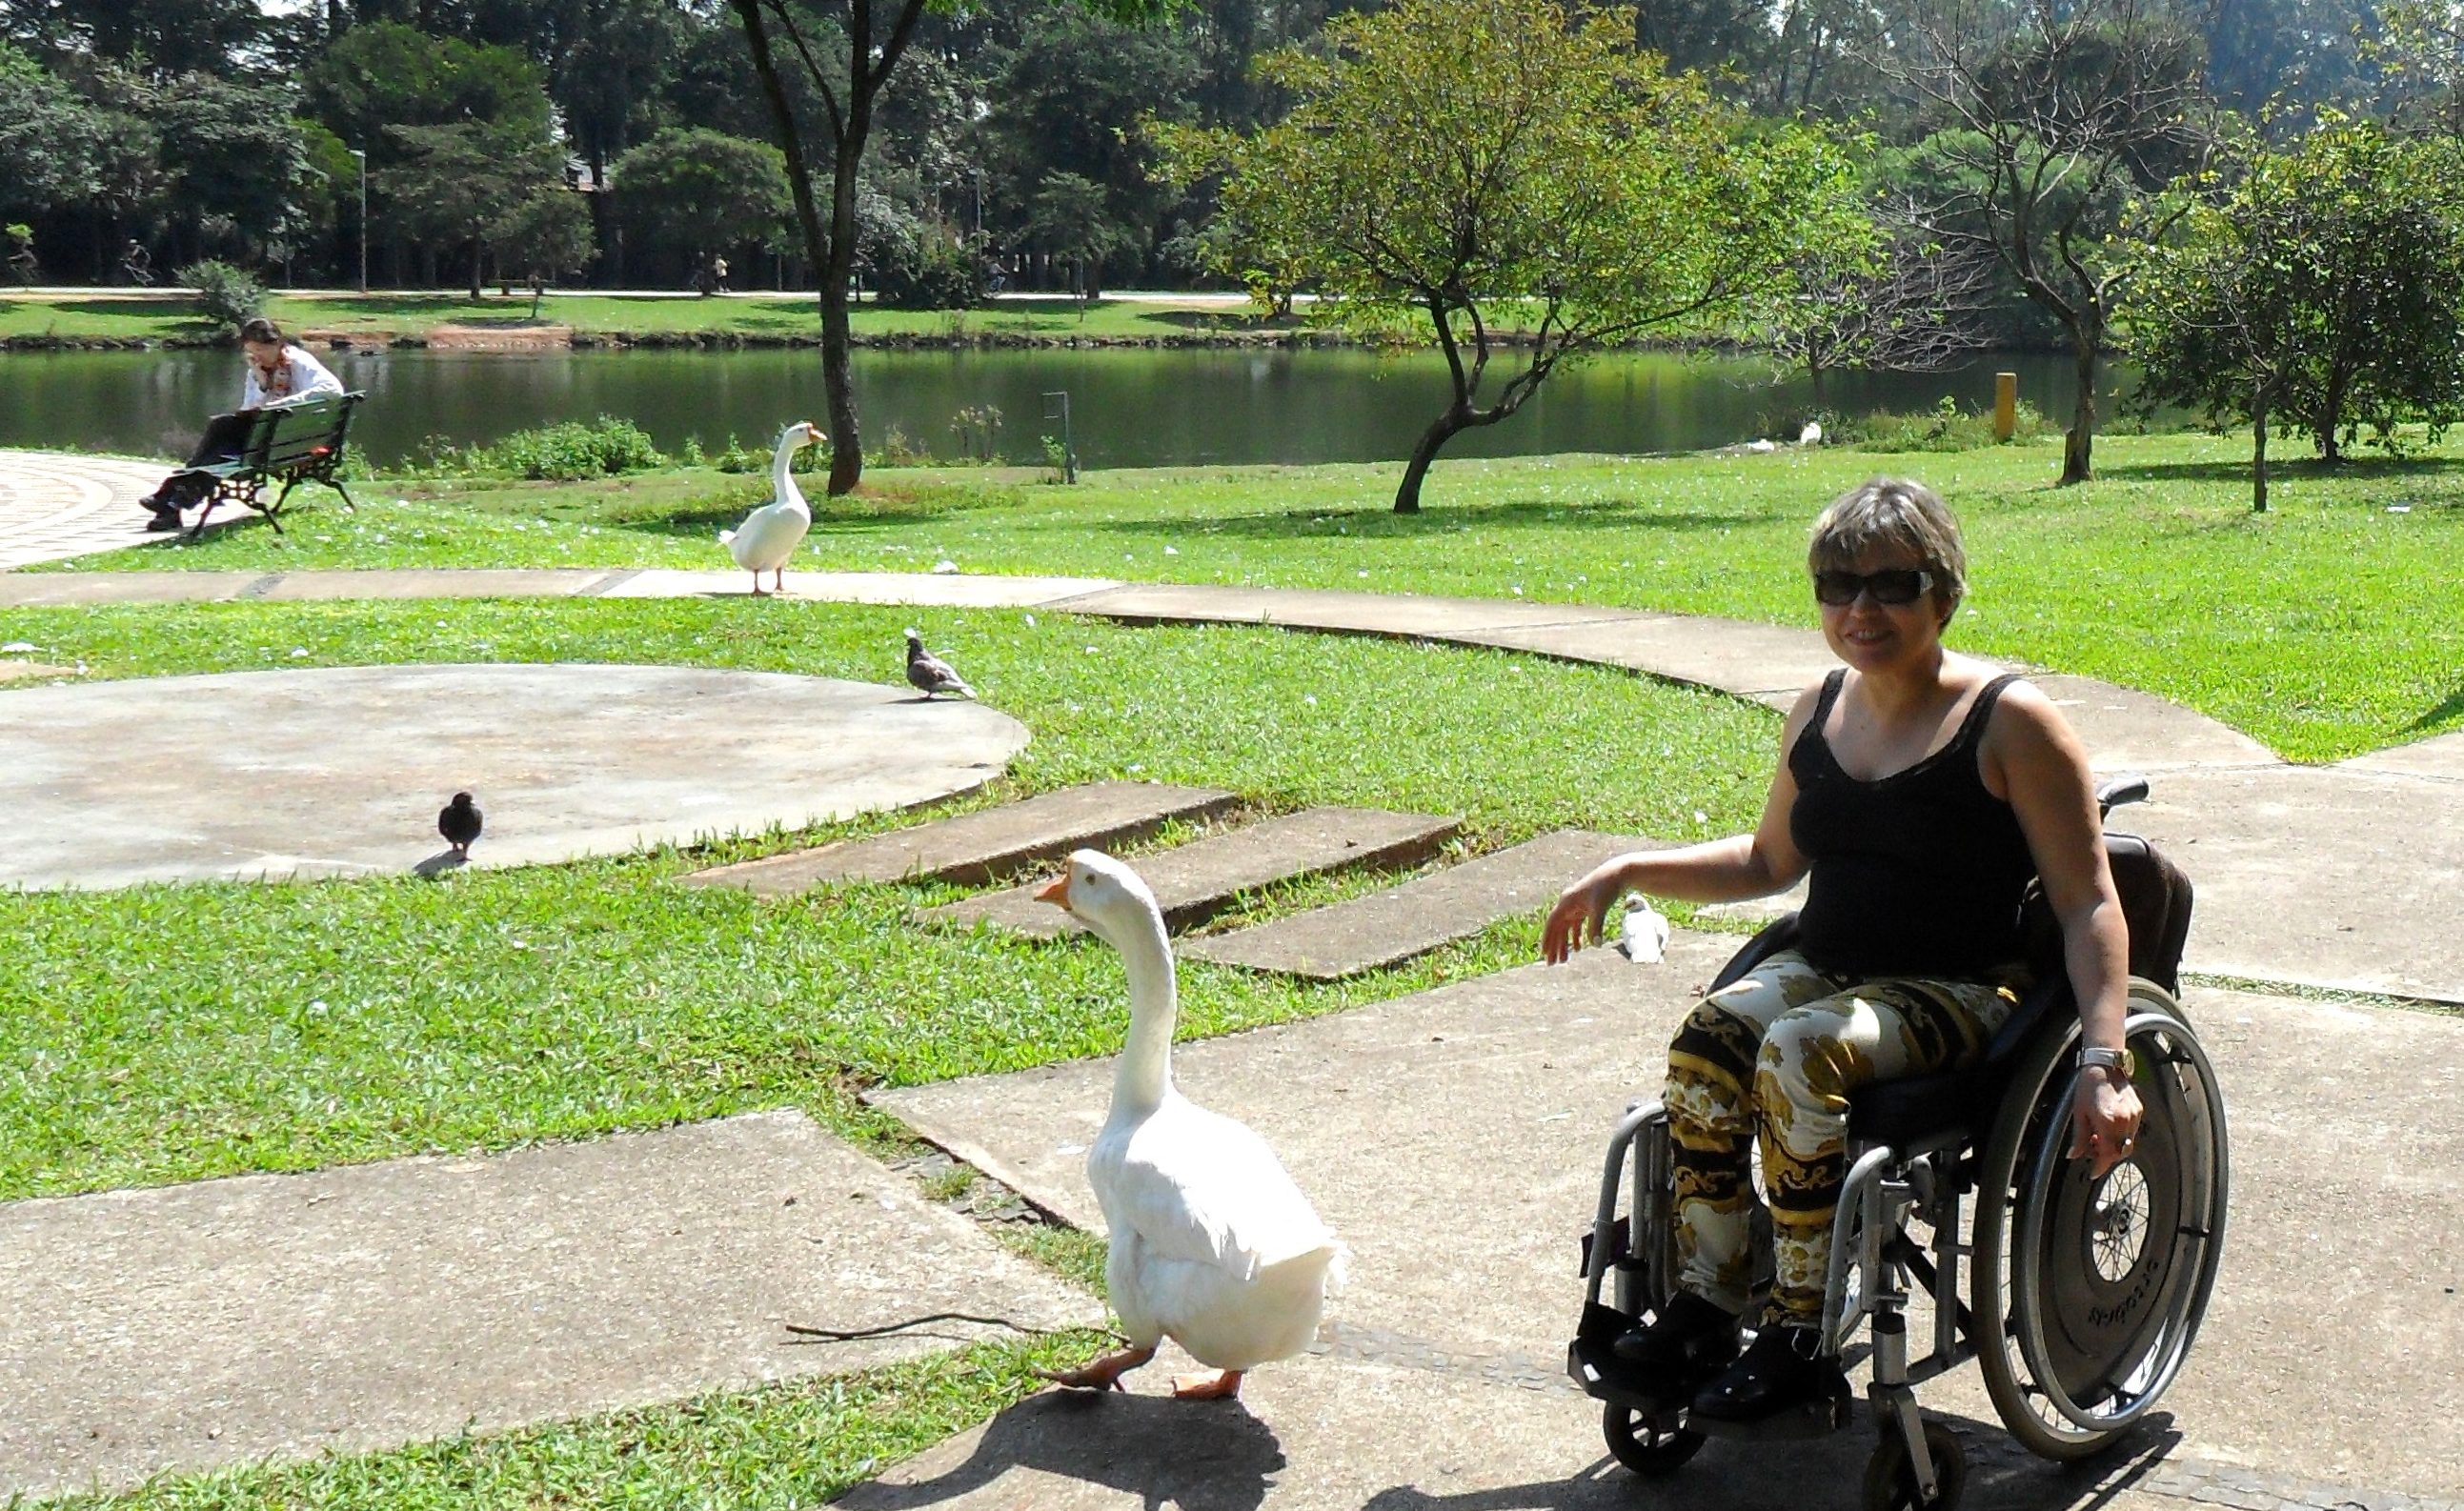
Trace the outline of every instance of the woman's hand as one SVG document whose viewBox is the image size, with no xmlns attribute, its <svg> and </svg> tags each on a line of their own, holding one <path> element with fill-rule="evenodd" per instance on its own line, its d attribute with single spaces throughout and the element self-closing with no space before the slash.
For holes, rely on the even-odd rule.
<svg viewBox="0 0 2464 1511">
<path fill-rule="evenodd" d="M 1546 921 L 1542 945 L 1543 959 L 1550 964 L 1562 964 L 1586 944 L 1598 944 L 1603 936 L 1608 911 L 1626 887 L 1621 862 L 1613 860 L 1600 865 L 1566 888 Z"/>
<path fill-rule="evenodd" d="M 2132 1154 L 2145 1111 L 2133 1084 L 2110 1067 L 2092 1067 L 2080 1074 L 2072 1108 L 2072 1139 L 2068 1157 L 2089 1159 L 2092 1176 L 2099 1179 Z"/>
</svg>

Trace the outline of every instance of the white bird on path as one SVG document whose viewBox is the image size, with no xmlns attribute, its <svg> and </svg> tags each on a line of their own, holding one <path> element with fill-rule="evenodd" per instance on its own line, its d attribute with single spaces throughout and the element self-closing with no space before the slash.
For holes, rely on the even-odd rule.
<svg viewBox="0 0 2464 1511">
<path fill-rule="evenodd" d="M 917 630 L 910 626 L 905 632 L 907 645 L 907 678 L 911 685 L 923 692 L 928 700 L 940 693 L 957 693 L 973 699 L 977 694 L 952 667 L 924 647 Z"/>
<path fill-rule="evenodd" d="M 1339 1281 L 1345 1250 L 1264 1140 L 1245 1125 L 1191 1104 L 1172 1084 L 1170 1059 L 1177 1010 L 1175 968 L 1161 912 L 1152 892 L 1129 866 L 1098 851 L 1073 852 L 1066 875 L 1035 894 L 1067 909 L 1120 951 L 1127 968 L 1131 999 L 1128 1040 L 1116 1069 L 1110 1114 L 1088 1153 L 1087 1175 L 1108 1224 L 1107 1291 L 1130 1347 L 1074 1369 L 1045 1374 L 1064 1386 L 1116 1389 L 1121 1375 L 1149 1362 L 1167 1335 L 1216 1374 L 1176 1378 L 1173 1393 L 1187 1400 L 1235 1396 L 1245 1370 L 1303 1352 L 1315 1337 L 1329 1285 Z"/>
<path fill-rule="evenodd" d="M 1797 443 L 1802 446 L 1819 446 L 1823 439 L 1823 429 L 1817 421 L 1810 421 L 1802 427 Z"/>
<path fill-rule="evenodd" d="M 772 466 L 773 500 L 753 511 L 737 530 L 720 532 L 718 537 L 738 565 L 754 573 L 753 595 L 762 596 L 759 576 L 765 570 L 774 572 L 774 587 L 783 592 L 783 565 L 811 528 L 811 514 L 790 472 L 794 452 L 822 439 L 822 432 L 810 422 L 795 422 L 784 428 L 778 443 Z"/>
</svg>

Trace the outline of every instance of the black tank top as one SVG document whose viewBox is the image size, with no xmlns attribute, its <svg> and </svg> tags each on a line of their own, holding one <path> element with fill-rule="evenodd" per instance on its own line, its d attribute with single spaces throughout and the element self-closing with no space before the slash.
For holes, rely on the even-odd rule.
<svg viewBox="0 0 2464 1511">
<path fill-rule="evenodd" d="M 1912 767 L 1868 782 L 1842 770 L 1823 732 L 1845 677 L 1842 669 L 1827 677 L 1814 716 L 1790 752 L 1789 766 L 1799 791 L 1790 816 L 1792 840 L 1811 864 L 1808 899 L 1799 916 L 1799 951 L 1819 969 L 1845 974 L 1977 975 L 2022 957 L 2018 905 L 2035 867 L 2014 812 L 1984 786 L 1975 752 L 1993 707 L 2014 675 L 1998 676 L 1981 689 L 1951 741 Z"/>
</svg>

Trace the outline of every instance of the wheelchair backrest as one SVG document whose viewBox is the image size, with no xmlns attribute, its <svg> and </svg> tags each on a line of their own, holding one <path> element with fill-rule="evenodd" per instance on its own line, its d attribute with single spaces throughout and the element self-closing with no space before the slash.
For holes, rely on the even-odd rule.
<svg viewBox="0 0 2464 1511">
<path fill-rule="evenodd" d="M 2178 993 L 2179 966 L 2190 919 L 2193 896 L 2190 880 L 2148 842 L 2137 835 L 2109 833 L 2104 837 L 2108 859 L 2128 932 L 2128 973 L 2154 982 L 2170 994 Z M 2039 977 L 2063 974 L 2065 965 L 2059 926 L 2038 885 L 2032 883 L 2021 903 L 2021 923 L 2028 959 Z"/>
</svg>

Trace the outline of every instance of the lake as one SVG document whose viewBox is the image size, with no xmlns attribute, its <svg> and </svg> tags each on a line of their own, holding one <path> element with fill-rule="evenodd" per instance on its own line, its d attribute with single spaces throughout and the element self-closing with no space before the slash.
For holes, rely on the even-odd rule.
<svg viewBox="0 0 2464 1511">
<path fill-rule="evenodd" d="M 868 450 L 875 454 L 893 430 L 914 450 L 947 458 L 963 450 L 952 423 L 963 408 L 998 408 L 997 455 L 1007 462 L 1037 462 L 1060 420 L 1044 418 L 1046 393 L 1069 394 L 1071 439 L 1085 467 L 1396 460 L 1405 456 L 1448 392 L 1443 361 L 1433 355 L 1388 359 L 1356 350 L 1134 349 L 858 350 L 854 363 Z M 764 448 L 793 419 L 826 423 L 817 349 L 592 350 L 517 355 L 396 350 L 334 354 L 327 360 L 347 384 L 370 393 L 352 436 L 381 465 L 415 457 L 433 436 L 459 444 L 491 441 L 516 429 L 605 414 L 629 417 L 670 450 L 693 435 L 714 449 L 734 436 Z M 1443 456 L 1695 450 L 1765 436 L 1793 438 L 1813 407 L 1809 382 L 1749 360 L 1619 352 L 1553 375 L 1515 418 L 1456 437 Z M 240 359 L 231 351 L 0 353 L 0 444 L 184 456 L 206 415 L 237 403 Z M 1994 370 L 2017 371 L 2022 396 L 2051 416 L 2066 415 L 2072 399 L 2067 358 L 2000 353 L 1954 374 L 1839 374 L 1827 382 L 1831 408 L 1841 413 L 1929 408 L 1946 393 L 1970 407 L 1990 406 Z"/>
</svg>

